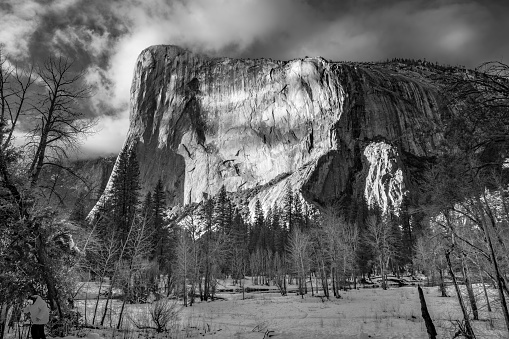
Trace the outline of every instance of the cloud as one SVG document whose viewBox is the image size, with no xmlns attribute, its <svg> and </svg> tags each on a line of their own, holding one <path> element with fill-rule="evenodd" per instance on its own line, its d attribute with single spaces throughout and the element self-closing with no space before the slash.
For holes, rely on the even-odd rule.
<svg viewBox="0 0 509 339">
<path fill-rule="evenodd" d="M 122 104 L 124 100 L 128 96 L 132 73 L 137 56 L 146 47 L 156 44 L 175 44 L 198 51 L 211 54 L 224 54 L 230 56 L 235 56 L 246 50 L 256 41 L 269 40 L 271 35 L 276 31 L 282 31 L 284 28 L 280 19 L 283 14 L 292 15 L 299 21 L 303 19 L 303 8 L 292 5 L 305 3 L 286 0 L 280 0 L 275 2 L 271 0 L 251 1 L 199 0 L 169 3 L 161 0 L 150 0 L 142 2 L 128 1 L 115 10 L 117 16 L 125 18 L 125 24 L 130 28 L 126 34 L 118 39 L 108 67 L 108 73 L 113 80 L 114 87 L 112 90 L 113 102 L 118 105 Z"/>
<path fill-rule="evenodd" d="M 122 115 L 119 117 L 103 116 L 99 118 L 94 134 L 83 140 L 80 149 L 80 153 L 73 155 L 78 158 L 85 158 L 104 155 L 118 154 L 124 142 L 126 136 L 126 132 L 129 126 L 129 121 L 128 116 Z"/>
<path fill-rule="evenodd" d="M 319 13 L 319 26 L 315 25 L 312 21 L 305 24 L 305 32 L 293 29 L 291 30 L 300 34 L 287 34 L 278 38 L 279 45 L 258 44 L 254 53 L 261 56 L 268 51 L 276 58 L 291 58 L 305 55 L 314 56 L 319 55 L 332 60 L 373 61 L 396 57 L 430 59 L 441 63 L 466 64 L 470 67 L 474 67 L 491 56 L 477 47 L 488 41 L 500 41 L 502 33 L 487 27 L 493 15 L 490 9 L 479 3 L 468 1 L 459 2 L 445 1 L 431 5 L 418 1 L 400 1 L 384 2 L 385 6 L 374 7 L 372 1 L 364 1 L 342 11 L 336 16 L 323 20 L 324 13 Z M 489 35 L 486 31 L 493 31 Z"/>
<path fill-rule="evenodd" d="M 474 67 L 485 61 L 509 57 L 509 46 L 504 43 L 509 26 L 506 18 L 509 6 L 505 1 L 455 0 L 345 0 L 144 0 L 3 0 L 0 4 L 0 43 L 4 44 L 3 51 L 18 60 L 42 59 L 52 53 L 66 54 L 76 59 L 81 68 L 86 69 L 87 79 L 95 88 L 95 94 L 90 103 L 91 115 L 103 117 L 103 131 L 97 140 L 105 140 L 107 132 L 121 141 L 127 132 L 118 133 L 107 124 L 117 124 L 127 130 L 129 92 L 136 58 L 143 49 L 153 44 L 175 44 L 204 53 L 234 57 L 263 57 L 286 60 L 298 57 L 319 55 L 332 60 L 375 61 L 393 57 L 422 58 L 440 63 L 459 64 Z M 102 144 L 89 141 L 87 150 Z M 123 143 L 109 140 L 109 144 L 119 146 Z"/>
<path fill-rule="evenodd" d="M 38 24 L 37 13 L 40 9 L 39 5 L 33 2 L 17 2 L 13 0 L 8 1 L 0 5 L 0 16 L 2 19 L 0 22 L 0 41 L 3 45 L 4 53 L 11 55 L 14 57 L 20 57 L 28 53 L 28 38 L 36 29 Z"/>
</svg>

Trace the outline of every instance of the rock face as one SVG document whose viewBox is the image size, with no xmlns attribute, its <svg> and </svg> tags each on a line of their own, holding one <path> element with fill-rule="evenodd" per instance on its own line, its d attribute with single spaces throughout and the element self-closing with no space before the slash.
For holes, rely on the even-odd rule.
<svg viewBox="0 0 509 339">
<path fill-rule="evenodd" d="M 389 64 L 363 64 L 330 62 L 320 57 L 278 61 L 264 59 L 248 60 L 209 57 L 174 46 L 153 46 L 143 51 L 137 60 L 131 90 L 130 127 L 124 148 L 136 147 L 144 190 L 152 189 L 161 177 L 170 201 L 172 205 L 200 201 L 206 196 L 215 195 L 223 184 L 228 192 L 249 189 L 269 183 L 256 196 L 266 208 L 279 201 L 289 184 L 309 202 L 321 207 L 333 203 L 349 204 L 363 202 L 379 206 L 384 210 L 399 208 L 403 198 L 415 184 L 415 174 L 422 159 L 432 156 L 440 137 L 426 132 L 440 123 L 439 94 L 441 84 L 423 70 L 416 72 Z M 99 205 L 107 197 L 107 190 Z"/>
<path fill-rule="evenodd" d="M 49 200 L 50 205 L 57 206 L 61 209 L 71 211 L 74 207 L 77 201 L 81 199 L 81 203 L 85 211 L 89 211 L 96 203 L 101 196 L 112 172 L 115 162 L 115 157 L 104 157 L 95 159 L 75 160 L 65 165 L 69 170 L 58 167 L 48 166 L 42 174 L 42 181 L 45 186 L 54 188 L 54 194 L 50 194 L 45 197 Z"/>
</svg>

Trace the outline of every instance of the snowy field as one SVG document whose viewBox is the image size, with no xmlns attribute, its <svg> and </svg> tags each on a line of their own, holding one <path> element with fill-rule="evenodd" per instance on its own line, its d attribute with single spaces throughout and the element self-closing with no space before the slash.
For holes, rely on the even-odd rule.
<svg viewBox="0 0 509 339">
<path fill-rule="evenodd" d="M 216 295 L 221 299 L 211 302 L 197 302 L 191 307 L 182 307 L 176 328 L 168 334 L 157 334 L 153 331 L 140 330 L 133 326 L 133 318 L 138 324 L 149 323 L 148 310 L 151 304 L 126 305 L 126 316 L 120 330 L 84 328 L 75 334 L 79 337 L 87 336 L 92 339 L 104 338 L 135 339 L 164 338 L 247 338 L 259 339 L 272 337 L 277 339 L 322 338 L 374 339 L 397 338 L 428 338 L 423 320 L 416 286 L 392 287 L 387 290 L 376 288 L 361 288 L 357 290 L 341 291 L 342 298 L 338 299 L 331 297 L 330 301 L 308 294 L 302 298 L 293 292 L 284 297 L 276 292 L 273 286 L 249 286 L 259 288 L 263 287 L 266 291 L 245 293 L 245 300 L 242 300 L 242 293 L 232 292 L 223 292 Z M 424 293 L 429 311 L 436 327 L 439 338 L 453 338 L 457 329 L 456 321 L 462 318 L 453 287 L 448 288 L 448 298 L 441 297 L 437 287 L 423 287 Z M 480 320 L 473 322 L 477 338 L 507 338 L 507 334 L 500 330 L 505 326 L 496 301 L 496 292 L 490 289 L 492 312 L 487 312 L 483 295 L 478 285 L 477 297 L 480 308 Z M 85 300 L 76 301 L 76 307 L 80 313 L 87 316 L 87 323 L 91 324 L 96 301 L 88 299 L 85 313 Z M 112 311 L 107 314 L 104 325 L 108 327 L 116 327 L 121 306 L 120 300 L 114 299 Z M 99 304 L 96 320 L 98 324 L 105 302 L 102 298 Z M 94 298 L 98 292 L 90 285 L 86 296 Z M 233 286 L 225 283 L 224 288 Z M 292 289 L 297 286 L 288 286 Z M 248 287 L 250 281 L 246 280 Z"/>
<path fill-rule="evenodd" d="M 274 290 L 273 286 L 250 286 L 247 279 L 247 287 L 267 289 L 264 291 L 246 293 L 243 301 L 241 293 L 218 293 L 219 300 L 211 302 L 197 302 L 191 307 L 182 307 L 178 329 L 171 334 L 171 338 L 189 338 L 196 337 L 219 338 L 255 338 L 259 339 L 271 337 L 281 338 L 428 338 L 425 325 L 422 319 L 420 305 L 416 286 L 395 287 L 385 290 L 378 288 L 361 288 L 357 290 L 341 291 L 342 299 L 331 298 L 330 302 L 309 294 L 302 298 L 294 293 L 282 296 Z M 438 338 L 452 338 L 457 329 L 455 325 L 457 320 L 461 319 L 461 314 L 453 288 L 449 287 L 448 298 L 439 297 L 438 287 L 423 287 L 429 311 L 437 329 Z M 92 332 L 98 333 L 103 337 L 117 336 L 121 338 L 148 338 L 154 336 L 145 331 L 136 329 L 130 319 L 136 319 L 139 323 L 148 322 L 148 304 L 141 305 L 127 305 L 127 316 L 122 325 L 124 331 L 115 334 L 108 330 L 86 329 L 81 332 L 82 336 Z M 478 299 L 481 320 L 473 322 L 477 338 L 507 338 L 505 333 L 496 329 L 503 329 L 503 322 L 497 309 L 492 312 L 487 312 L 484 300 L 479 288 Z M 113 300 L 113 309 L 105 319 L 105 325 L 115 327 L 121 305 L 120 300 Z M 87 322 L 91 323 L 95 303 L 91 300 L 87 300 Z M 84 300 L 79 300 L 76 305 L 84 316 Z M 497 308 L 495 291 L 491 290 L 492 306 Z M 101 300 L 99 311 L 101 311 L 105 300 Z M 89 294 L 94 295 L 92 288 Z M 296 286 L 288 286 L 292 289 Z"/>
</svg>

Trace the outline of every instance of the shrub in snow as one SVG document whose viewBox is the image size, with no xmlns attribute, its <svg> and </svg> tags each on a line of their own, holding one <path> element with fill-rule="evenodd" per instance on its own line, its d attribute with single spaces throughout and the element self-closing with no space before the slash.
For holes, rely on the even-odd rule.
<svg viewBox="0 0 509 339">
<path fill-rule="evenodd" d="M 131 313 L 129 317 L 133 324 L 139 329 L 153 329 L 160 333 L 167 332 L 175 327 L 179 319 L 179 315 L 181 310 L 181 306 L 177 302 L 166 299 L 162 299 L 151 304 L 148 309 L 146 314 L 138 314 L 135 316 Z"/>
</svg>

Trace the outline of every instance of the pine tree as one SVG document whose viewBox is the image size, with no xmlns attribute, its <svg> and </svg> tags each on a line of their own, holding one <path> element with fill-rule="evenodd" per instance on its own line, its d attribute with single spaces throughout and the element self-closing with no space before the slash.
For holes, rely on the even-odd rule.
<svg viewBox="0 0 509 339">
<path fill-rule="evenodd" d="M 159 264 L 160 269 L 164 266 L 169 266 L 164 264 L 169 262 L 168 261 L 167 255 L 170 251 L 165 251 L 165 247 L 168 247 L 169 243 L 169 235 L 167 229 L 164 228 L 164 219 L 165 197 L 164 187 L 161 179 L 159 179 L 152 195 L 152 209 L 153 237 L 154 257 Z"/>
<path fill-rule="evenodd" d="M 232 224 L 232 235 L 231 233 L 232 242 L 236 244 L 242 244 L 248 241 L 247 227 L 245 230 L 245 224 L 241 214 L 238 209 L 235 209 L 233 213 Z"/>
<path fill-rule="evenodd" d="M 218 231 L 224 234 L 228 234 L 230 231 L 232 220 L 232 207 L 230 199 L 228 198 L 226 190 L 224 184 L 220 190 L 216 198 L 214 206 L 214 223 Z"/>
<path fill-rule="evenodd" d="M 153 211 L 152 213 L 153 206 L 152 193 L 148 192 L 145 196 L 144 200 L 141 207 L 141 215 L 144 221 L 148 224 L 152 226 L 152 217 Z"/>
<path fill-rule="evenodd" d="M 257 246 L 260 230 L 258 226 L 257 228 L 256 215 L 256 203 L 255 205 L 255 220 L 252 222 L 248 222 L 249 226 L 248 239 L 248 249 L 249 253 L 251 253 L 255 251 Z"/>
<path fill-rule="evenodd" d="M 119 154 L 118 165 L 113 177 L 112 188 L 111 206 L 115 230 L 119 233 L 121 242 L 125 242 L 130 228 L 134 221 L 138 205 L 140 184 L 139 173 L 139 167 L 135 149 L 132 148 L 128 150 L 124 150 Z"/>
<path fill-rule="evenodd" d="M 151 245 L 151 252 L 149 258 L 151 260 L 153 260 L 155 256 L 155 246 L 153 240 L 155 237 L 154 216 L 153 213 L 153 200 L 151 192 L 147 192 L 143 201 L 140 208 L 140 217 L 142 221 L 145 225 L 145 227 L 150 235 Z"/>
<path fill-rule="evenodd" d="M 256 200 L 255 207 L 254 229 L 256 230 L 256 238 L 254 239 L 255 243 L 255 248 L 261 249 L 265 249 L 266 245 L 265 241 L 266 237 L 265 226 L 265 220 L 264 216 L 263 209 L 259 200 Z"/>
<path fill-rule="evenodd" d="M 288 182 L 288 186 L 287 184 L 283 203 L 283 209 L 282 213 L 283 219 L 283 224 L 288 232 L 291 233 L 293 229 L 294 225 L 293 204 L 294 206 L 293 199 L 293 192 Z"/>
<path fill-rule="evenodd" d="M 295 228 L 299 228 L 299 230 L 302 230 L 304 223 L 304 219 L 302 209 L 302 203 L 300 198 L 298 194 L 293 195 L 293 221 Z"/>
<path fill-rule="evenodd" d="M 243 279 L 248 266 L 248 259 L 249 255 L 248 244 L 249 237 L 247 224 L 243 218 L 241 212 L 237 209 L 233 210 L 232 225 L 232 229 L 231 242 L 229 252 L 230 257 L 229 262 L 231 266 L 231 273 L 234 280 L 238 280 Z"/>
<path fill-rule="evenodd" d="M 284 246 L 286 242 L 286 233 L 284 229 L 281 225 L 281 211 L 276 204 L 273 208 L 271 224 L 271 228 L 273 233 L 274 244 L 273 251 L 278 252 L 281 256 L 285 251 Z"/>
<path fill-rule="evenodd" d="M 273 215 L 273 211 L 271 207 L 270 206 L 265 220 L 266 238 L 266 246 L 267 250 L 273 253 L 275 252 L 275 245 L 274 238 L 275 240 L 274 234 L 274 230 L 272 226 L 273 225 L 273 221 L 272 221 L 274 217 Z"/>
<path fill-rule="evenodd" d="M 85 195 L 82 191 L 76 200 L 70 215 L 69 219 L 76 222 L 84 222 L 86 217 L 85 208 L 85 199 L 86 199 Z"/>
<path fill-rule="evenodd" d="M 212 228 L 213 226 L 213 221 L 214 203 L 211 198 L 207 198 L 203 203 L 201 213 L 201 219 L 203 220 L 205 229 L 205 233 L 202 237 L 202 248 L 204 260 L 203 267 L 203 292 L 200 297 L 202 300 L 206 300 L 213 295 L 211 288 L 211 279 L 212 281 L 214 259 L 211 255 L 214 247 L 215 236 Z"/>
<path fill-rule="evenodd" d="M 309 204 L 305 201 L 303 201 L 302 206 L 303 211 L 302 214 L 302 218 L 303 218 L 302 222 L 302 226 L 304 230 L 309 230 L 312 226 L 318 216 L 318 214 L 317 210 L 314 206 Z"/>
<path fill-rule="evenodd" d="M 260 228 L 263 226 L 264 222 L 264 216 L 263 209 L 259 200 L 256 200 L 255 205 L 255 217 L 254 222 L 256 227 Z"/>
</svg>

